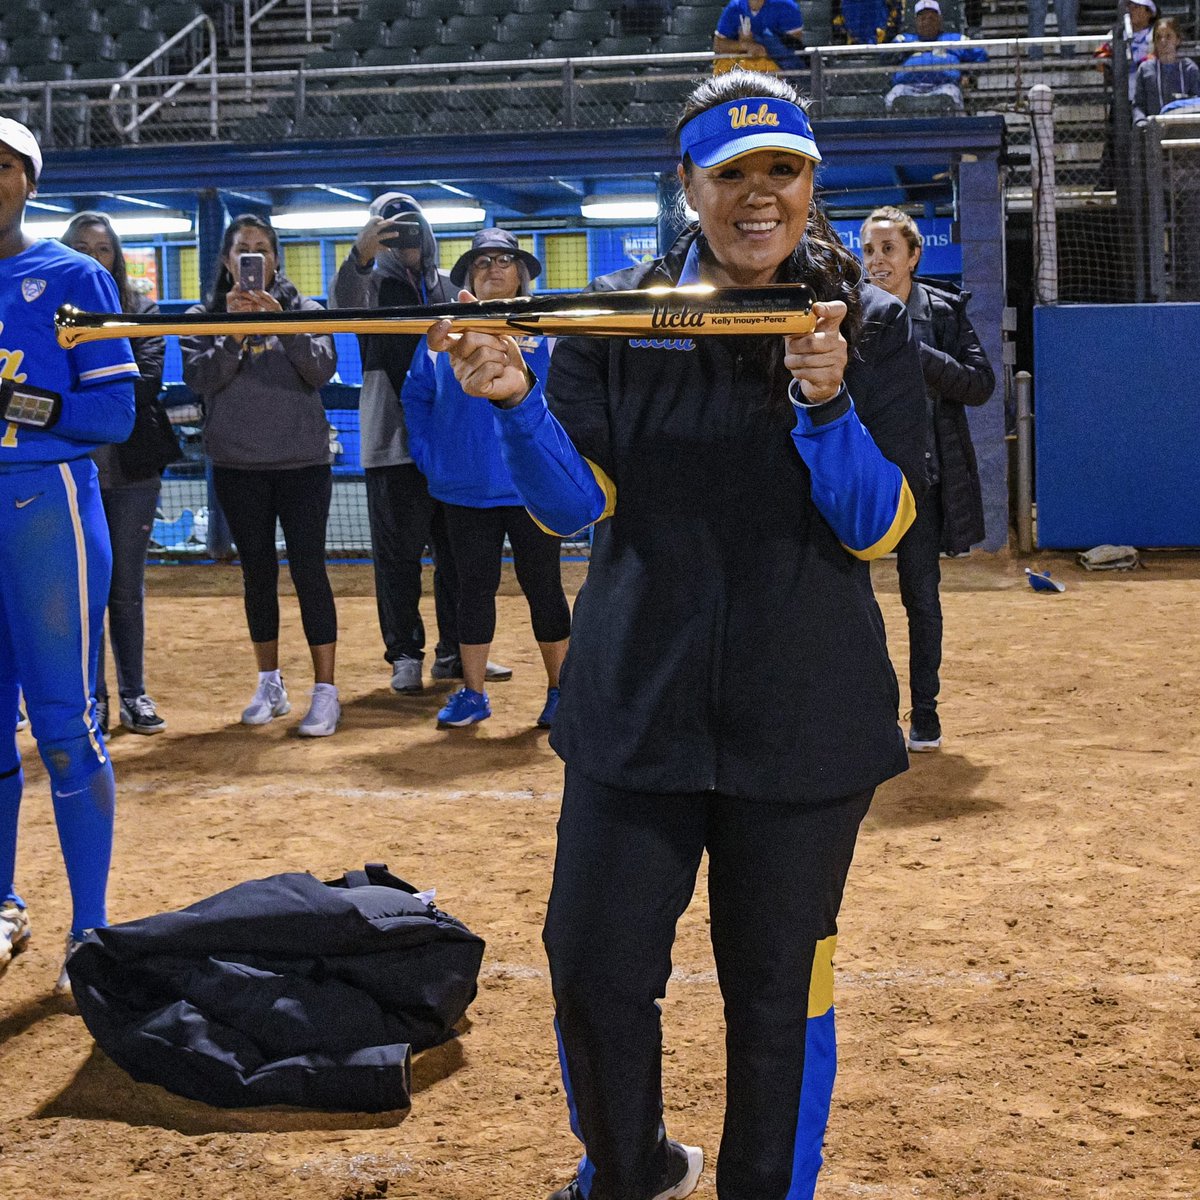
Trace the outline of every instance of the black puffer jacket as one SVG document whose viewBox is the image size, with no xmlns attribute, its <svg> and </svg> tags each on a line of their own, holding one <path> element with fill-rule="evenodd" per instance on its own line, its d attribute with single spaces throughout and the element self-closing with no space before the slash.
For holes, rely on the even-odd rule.
<svg viewBox="0 0 1200 1200">
<path fill-rule="evenodd" d="M 928 416 L 926 458 L 930 486 L 939 482 L 942 511 L 942 549 L 951 553 L 964 553 L 985 537 L 983 506 L 977 463 L 964 406 L 984 405 L 995 389 L 995 375 L 966 312 L 970 293 L 957 291 L 951 284 L 914 279 L 907 306 L 915 337 L 920 342 L 921 364 L 926 386 Z"/>
</svg>

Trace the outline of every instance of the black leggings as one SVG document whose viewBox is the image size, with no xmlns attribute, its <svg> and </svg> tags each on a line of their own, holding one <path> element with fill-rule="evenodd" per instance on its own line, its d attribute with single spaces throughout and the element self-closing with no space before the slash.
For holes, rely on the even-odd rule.
<svg viewBox="0 0 1200 1200">
<path fill-rule="evenodd" d="M 299 468 L 272 470 L 241 469 L 213 466 L 213 477 L 217 498 L 226 516 L 239 555 L 243 577 L 245 609 L 251 640 L 256 643 L 276 641 L 279 629 L 278 581 L 279 565 L 275 537 L 276 519 L 283 529 L 290 573 L 297 593 L 307 644 L 324 645 L 337 641 L 336 609 L 325 566 L 325 538 L 332 491 L 332 472 L 328 464 Z"/>
<path fill-rule="evenodd" d="M 534 635 L 538 642 L 558 642 L 570 637 L 570 612 L 561 584 L 560 539 L 546 533 L 536 525 L 525 509 L 517 506 L 474 508 L 445 504 L 447 529 L 458 578 L 458 629 L 460 644 L 472 645 L 489 644 L 494 638 L 496 619 L 495 597 L 500 581 L 503 544 L 506 533 L 511 544 L 517 580 L 528 601 Z"/>
</svg>

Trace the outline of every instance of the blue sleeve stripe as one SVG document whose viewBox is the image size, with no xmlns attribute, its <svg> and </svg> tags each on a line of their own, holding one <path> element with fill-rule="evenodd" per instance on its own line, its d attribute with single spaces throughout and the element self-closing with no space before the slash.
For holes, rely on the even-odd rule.
<svg viewBox="0 0 1200 1200">
<path fill-rule="evenodd" d="M 140 373 L 135 362 L 126 363 L 97 368 L 79 373 L 79 379 L 81 383 L 128 375 L 139 377 Z"/>
<path fill-rule="evenodd" d="M 511 409 L 495 411 L 494 417 L 504 460 L 516 489 L 534 520 L 546 531 L 560 537 L 573 536 L 612 511 L 615 501 L 615 488 L 603 471 L 582 457 L 561 425 L 547 409 L 544 394 L 539 382 L 522 403 Z"/>
<path fill-rule="evenodd" d="M 845 409 L 828 421 L 821 410 L 801 407 L 791 436 L 800 456 L 810 470 L 812 500 L 846 550 L 859 559 L 869 560 L 890 552 L 911 525 L 916 512 L 913 494 L 900 468 L 885 457 L 855 412 L 852 400 L 847 396 Z"/>
<path fill-rule="evenodd" d="M 894 550 L 915 519 L 916 513 L 916 503 L 907 481 L 901 473 L 900 478 L 901 486 L 893 520 L 886 533 L 876 542 L 864 549 L 860 550 L 845 546 L 849 553 L 860 560 L 869 561 L 884 556 Z"/>
<path fill-rule="evenodd" d="M 532 510 L 527 510 L 534 522 L 546 533 L 558 537 L 572 537 L 588 527 L 612 516 L 616 507 L 616 485 L 600 467 L 589 459 L 584 458 L 583 462 L 590 468 L 595 479 L 603 494 L 604 506 L 599 515 L 586 523 L 578 529 L 567 533 L 562 533 L 550 528 L 543 523 Z"/>
</svg>

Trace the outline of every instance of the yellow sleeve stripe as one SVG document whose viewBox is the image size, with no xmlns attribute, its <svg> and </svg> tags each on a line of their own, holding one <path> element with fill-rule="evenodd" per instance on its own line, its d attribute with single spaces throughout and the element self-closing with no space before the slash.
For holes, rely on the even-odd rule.
<svg viewBox="0 0 1200 1200">
<path fill-rule="evenodd" d="M 616 484 L 594 461 L 584 458 L 584 462 L 588 465 L 604 495 L 605 503 L 601 512 L 590 524 L 594 524 L 613 515 L 616 505 Z M 546 533 L 555 537 L 571 537 L 582 530 L 560 532 L 551 529 L 538 519 L 536 515 L 530 511 L 530 515 L 536 525 Z"/>
<path fill-rule="evenodd" d="M 913 523 L 916 515 L 916 503 L 907 480 L 901 475 L 902 485 L 895 516 L 887 532 L 871 546 L 861 550 L 846 546 L 848 553 L 861 560 L 869 561 L 892 552 Z"/>
<path fill-rule="evenodd" d="M 833 986 L 833 959 L 836 947 L 837 936 L 833 935 L 820 941 L 816 944 L 810 983 L 807 1017 L 812 1018 L 822 1016 L 832 1008 L 834 1003 Z"/>
</svg>

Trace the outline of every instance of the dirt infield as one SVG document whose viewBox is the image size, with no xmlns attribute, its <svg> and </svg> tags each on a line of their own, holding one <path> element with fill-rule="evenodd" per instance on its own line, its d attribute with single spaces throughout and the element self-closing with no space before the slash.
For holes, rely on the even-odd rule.
<svg viewBox="0 0 1200 1200">
<path fill-rule="evenodd" d="M 1157 556 L 1137 574 L 1093 576 L 1046 556 L 1066 594 L 1034 594 L 1009 558 L 946 562 L 945 748 L 880 790 L 864 828 L 842 915 L 836 975 L 842 1057 L 819 1200 L 977 1197 L 983 1200 L 1193 1200 L 1200 1195 L 1200 995 L 1197 975 L 1200 839 L 1200 557 Z M 180 906 L 244 879 L 302 868 L 325 878 L 368 860 L 386 860 L 488 940 L 480 993 L 463 1038 L 417 1058 L 412 1112 L 380 1117 L 209 1108 L 133 1082 L 96 1050 L 81 1021 L 50 995 L 67 919 L 65 884 L 43 773 L 25 733 L 28 774 L 18 881 L 33 918 L 35 939 L 0 983 L 0 1197 L 207 1200 L 538 1200 L 569 1176 L 576 1157 L 558 1079 L 540 929 L 552 859 L 561 767 L 533 725 L 545 687 L 521 598 L 504 595 L 495 656 L 515 666 L 515 680 L 493 687 L 494 718 L 474 731 L 436 732 L 433 719 L 445 689 L 396 698 L 381 657 L 368 568 L 337 567 L 345 725 L 335 738 L 307 743 L 294 736 L 304 697 L 305 655 L 294 602 L 285 602 L 284 671 L 297 712 L 260 730 L 235 723 L 254 686 L 235 567 L 155 569 L 148 604 L 148 684 L 171 728 L 160 738 L 112 737 L 118 781 L 118 839 L 109 901 L 113 921 Z M 722 1111 L 722 1020 L 701 890 L 682 924 L 665 1012 L 667 1125 L 715 1156 Z M 893 564 L 877 564 L 875 576 L 901 671 L 906 654 Z M 696 1196 L 716 1196 L 709 1168 Z"/>
</svg>

